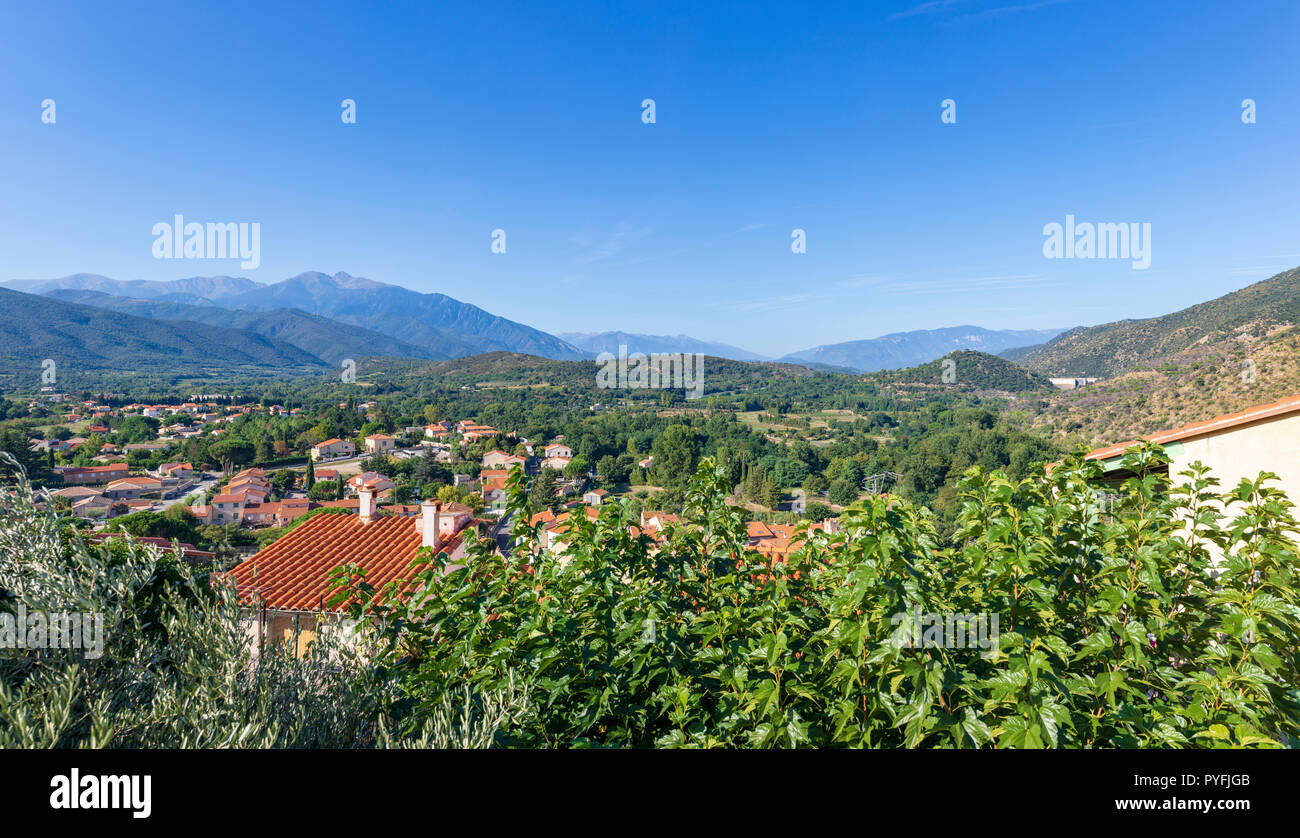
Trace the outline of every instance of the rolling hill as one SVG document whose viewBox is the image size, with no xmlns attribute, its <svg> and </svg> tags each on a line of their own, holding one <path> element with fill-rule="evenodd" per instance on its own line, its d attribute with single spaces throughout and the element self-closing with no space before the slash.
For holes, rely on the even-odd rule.
<svg viewBox="0 0 1300 838">
<path fill-rule="evenodd" d="M 1014 395 L 1050 391 L 1051 384 L 1047 377 L 1027 370 L 1011 361 L 991 354 L 972 350 L 957 350 L 941 358 L 916 366 L 898 370 L 883 371 L 865 376 L 881 385 L 914 389 L 953 390 L 973 393 Z"/>
</svg>

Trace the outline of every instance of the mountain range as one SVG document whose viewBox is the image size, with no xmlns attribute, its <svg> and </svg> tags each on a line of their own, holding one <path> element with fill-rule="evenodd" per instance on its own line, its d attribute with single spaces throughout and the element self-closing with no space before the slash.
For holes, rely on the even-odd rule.
<svg viewBox="0 0 1300 838">
<path fill-rule="evenodd" d="M 55 360 L 56 370 L 97 370 L 136 371 L 166 369 L 174 371 L 242 367 L 285 368 L 321 368 L 325 362 L 298 347 L 246 330 L 189 322 L 159 320 L 0 288 L 0 370 L 9 374 L 37 376 L 45 359 Z"/>
<path fill-rule="evenodd" d="M 770 359 L 758 354 L 727 344 L 702 340 L 685 335 L 663 336 L 630 333 L 619 331 L 609 331 L 596 333 L 559 333 L 557 337 L 584 350 L 593 356 L 606 352 L 617 355 L 622 347 L 626 347 L 626 353 L 670 353 L 699 354 L 743 361 L 762 361 Z"/>
<path fill-rule="evenodd" d="M 589 359 L 626 345 L 628 353 L 696 353 L 742 361 L 773 360 L 739 347 L 680 334 L 671 336 L 609 331 L 552 335 L 438 293 L 423 293 L 341 272 L 332 275 L 311 271 L 272 284 L 231 276 L 193 277 L 167 281 L 119 280 L 87 272 L 55 279 L 19 279 L 0 284 L 13 290 L 163 321 L 185 321 L 242 330 L 293 346 L 331 365 L 346 357 L 383 356 L 443 360 L 501 351 L 559 360 Z M 1046 340 L 1061 330 L 990 330 L 970 325 L 942 329 L 890 334 L 878 338 L 814 347 L 776 360 L 825 371 L 862 372 L 909 367 L 936 359 L 956 349 L 972 349 L 989 353 Z"/>
<path fill-rule="evenodd" d="M 495 315 L 442 294 L 420 292 L 339 272 L 331 276 L 318 272 L 306 272 L 279 282 L 266 284 L 239 277 L 196 277 L 165 282 L 122 281 L 92 274 L 79 274 L 52 280 L 13 280 L 2 285 L 14 290 L 37 294 L 55 291 L 96 291 L 112 296 L 200 306 L 209 305 L 241 311 L 271 311 L 288 308 L 371 330 L 419 348 L 420 357 L 443 359 L 501 350 L 532 354 L 554 359 L 582 359 L 584 351 L 544 332 Z"/>
<path fill-rule="evenodd" d="M 121 281 L 86 273 L 54 280 L 17 280 L 0 289 L 0 367 L 26 377 L 46 358 L 90 370 L 227 370 L 238 368 L 323 370 L 345 358 L 385 357 L 440 361 L 501 353 L 557 360 L 589 360 L 601 352 L 696 352 L 741 363 L 770 363 L 757 353 L 684 335 L 660 336 L 615 331 L 550 335 L 440 294 L 424 294 L 348 274 L 307 273 L 269 285 L 238 277 L 197 277 L 166 282 Z M 983 352 L 965 385 L 1019 393 L 1042 388 L 1044 376 L 1098 377 L 1098 385 L 1049 396 L 1044 404 L 1056 426 L 1103 438 L 1142 429 L 1147 421 L 1191 421 L 1244 400 L 1300 391 L 1300 364 L 1294 362 L 1300 324 L 1300 271 L 1299 267 L 1209 301 L 1162 316 L 1064 330 L 992 330 L 968 326 L 889 334 L 879 338 L 825 345 L 786 356 L 776 361 L 824 371 L 871 372 L 905 371 L 887 382 L 910 387 L 933 379 L 935 362 L 957 351 Z M 1017 364 L 1025 375 L 987 360 L 992 353 Z"/>
<path fill-rule="evenodd" d="M 805 362 L 866 372 L 913 367 L 942 357 L 955 350 L 974 350 L 990 354 L 998 354 L 1010 348 L 1039 344 L 1061 333 L 1065 329 L 1027 330 L 993 330 L 967 325 L 926 330 L 892 333 L 876 338 L 818 346 L 781 357 L 780 361 L 800 363 Z"/>
<path fill-rule="evenodd" d="M 156 320 L 187 321 L 249 331 L 273 340 L 287 343 L 335 366 L 344 359 L 371 356 L 406 357 L 439 360 L 444 358 L 426 348 L 371 330 L 289 308 L 254 311 L 229 309 L 218 306 L 122 297 L 91 290 L 52 290 L 43 295 L 51 299 L 93 306 Z"/>
</svg>

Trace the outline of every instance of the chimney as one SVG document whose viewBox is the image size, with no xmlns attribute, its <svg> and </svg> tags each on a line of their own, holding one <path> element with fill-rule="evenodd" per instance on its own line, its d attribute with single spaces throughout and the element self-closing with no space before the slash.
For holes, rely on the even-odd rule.
<svg viewBox="0 0 1300 838">
<path fill-rule="evenodd" d="M 359 517 L 362 524 L 369 524 L 376 516 L 376 511 L 375 494 L 372 489 L 363 487 L 358 490 L 359 504 Z"/>
<path fill-rule="evenodd" d="M 417 520 L 422 537 L 421 546 L 429 548 L 436 551 L 440 545 L 440 535 L 439 531 L 440 517 L 440 503 L 432 500 L 425 500 L 421 505 L 421 517 Z"/>
</svg>

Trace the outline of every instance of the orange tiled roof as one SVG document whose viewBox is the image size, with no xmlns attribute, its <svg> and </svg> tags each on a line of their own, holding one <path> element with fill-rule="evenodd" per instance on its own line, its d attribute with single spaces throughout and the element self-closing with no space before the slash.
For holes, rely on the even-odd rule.
<svg viewBox="0 0 1300 838">
<path fill-rule="evenodd" d="M 125 533 L 110 532 L 89 533 L 89 538 L 97 542 L 101 542 L 115 538 L 129 538 L 140 544 L 145 544 L 158 547 L 167 550 L 171 550 L 173 545 L 171 541 L 165 538 L 149 536 L 129 536 Z M 185 558 L 213 558 L 214 553 L 197 549 L 194 545 L 184 542 L 177 542 L 182 554 Z"/>
<path fill-rule="evenodd" d="M 1250 407 L 1240 412 L 1222 415 L 1205 421 L 1189 424 L 1155 433 L 1145 438 L 1152 442 L 1165 444 L 1223 431 L 1235 427 L 1300 411 L 1300 393 L 1275 402 Z M 1137 443 L 1137 439 L 1097 449 L 1086 455 L 1087 459 L 1107 459 L 1120 455 L 1129 447 Z"/>
<path fill-rule="evenodd" d="M 546 509 L 529 517 L 528 522 L 529 526 L 535 526 L 539 523 L 549 523 L 557 519 L 555 514 L 551 509 Z"/>
<path fill-rule="evenodd" d="M 267 607 L 286 610 L 332 610 L 327 605 L 330 573 L 336 568 L 354 562 L 367 570 L 365 581 L 377 589 L 397 578 L 410 578 L 409 568 L 421 545 L 421 535 L 410 518 L 394 516 L 377 518 L 367 523 L 352 515 L 320 515 L 307 521 L 260 552 L 236 566 L 230 573 L 243 598 L 251 598 L 255 592 Z M 454 545 L 445 543 L 441 549 L 450 551 Z"/>
</svg>

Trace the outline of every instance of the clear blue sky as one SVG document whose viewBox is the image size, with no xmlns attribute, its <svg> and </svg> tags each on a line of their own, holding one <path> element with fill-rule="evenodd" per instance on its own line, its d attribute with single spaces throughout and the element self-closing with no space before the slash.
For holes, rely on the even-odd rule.
<svg viewBox="0 0 1300 838">
<path fill-rule="evenodd" d="M 306 270 L 337 271 L 447 294 L 548 331 L 682 332 L 772 354 L 895 331 L 970 323 L 995 328 L 1067 326 L 1159 314 L 1205 300 L 1300 263 L 1300 69 L 1300 4 L 990 0 L 824 4 L 808 12 L 791 3 L 425 4 L 371 11 L 366 4 L 313 3 L 288 12 L 263 3 L 22 3 L 0 2 L 0 278 L 56 277 L 80 271 L 147 280 L 227 273 L 270 283 Z M 1153 266 L 1136 272 L 1124 261 L 1048 261 L 1042 255 L 1043 225 L 1071 213 L 1081 220 L 1151 222 Z M 178 212 L 195 221 L 261 222 L 261 268 L 243 272 L 236 262 L 154 260 L 150 228 Z M 791 254 L 791 229 L 807 230 L 808 253 Z M 490 253 L 492 229 L 507 230 L 507 254 Z M 957 124 L 940 123 L 940 101 L 957 102 Z M 1241 123 L 1242 99 L 1257 100 L 1257 124 Z M 641 100 L 656 99 L 657 124 L 641 123 Z M 357 101 L 357 125 L 340 121 L 342 99 Z M 57 124 L 42 124 L 40 102 L 56 100 Z"/>
</svg>

